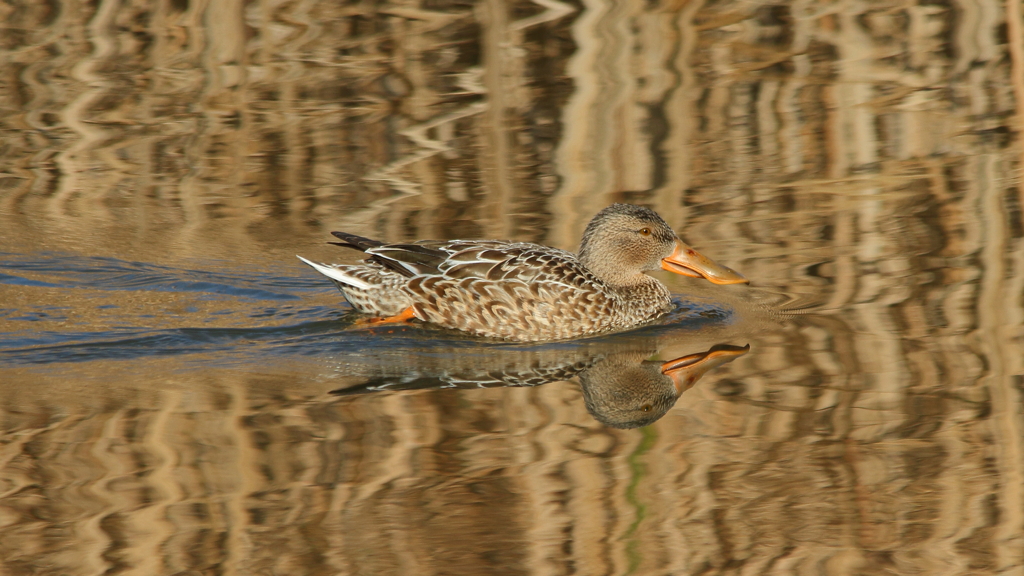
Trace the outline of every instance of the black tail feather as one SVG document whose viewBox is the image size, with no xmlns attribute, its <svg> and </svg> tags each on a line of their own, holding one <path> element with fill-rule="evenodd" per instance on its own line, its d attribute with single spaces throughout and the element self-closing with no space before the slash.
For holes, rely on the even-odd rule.
<svg viewBox="0 0 1024 576">
<path fill-rule="evenodd" d="M 376 240 L 370 239 L 356 235 L 344 232 L 334 231 L 330 233 L 344 242 L 327 242 L 330 244 L 355 249 L 362 251 L 384 245 L 386 243 Z"/>
<path fill-rule="evenodd" d="M 331 244 L 363 251 L 384 247 L 370 254 L 370 259 L 379 264 L 406 277 L 412 277 L 418 274 L 438 274 L 438 266 L 448 257 L 448 253 L 425 243 L 388 244 L 349 233 L 335 231 L 330 233 L 343 242 L 327 242 Z"/>
</svg>

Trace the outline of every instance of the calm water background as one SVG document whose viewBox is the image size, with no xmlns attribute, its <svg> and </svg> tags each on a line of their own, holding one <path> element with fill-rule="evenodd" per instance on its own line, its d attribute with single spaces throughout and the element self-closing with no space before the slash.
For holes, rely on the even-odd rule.
<svg viewBox="0 0 1024 576">
<path fill-rule="evenodd" d="M 1024 225 L 1020 179 L 1024 109 L 1024 23 L 1019 2 L 796 1 L 789 3 L 601 0 L 381 2 L 190 0 L 13 1 L 0 6 L 0 574 L 1024 574 Z M 386 240 L 497 236 L 575 249 L 588 218 L 614 200 L 651 205 L 696 248 L 753 279 L 753 286 L 717 288 L 684 278 L 664 278 L 681 299 L 680 312 L 648 330 L 576 343 L 504 347 L 419 327 L 358 331 L 334 287 L 293 257 L 353 263 L 355 255 L 324 244 L 336 228 Z M 671 359 L 719 344 L 750 345 L 750 352 L 708 373 L 655 424 L 631 431 L 608 428 L 592 416 L 577 380 L 501 387 L 504 375 L 592 363 L 615 357 Z M 327 394 L 345 386 L 458 380 L 496 387 Z"/>
</svg>

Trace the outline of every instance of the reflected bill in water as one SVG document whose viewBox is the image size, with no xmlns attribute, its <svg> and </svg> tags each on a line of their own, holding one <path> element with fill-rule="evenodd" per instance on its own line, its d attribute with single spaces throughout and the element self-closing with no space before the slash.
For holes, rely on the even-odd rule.
<svg viewBox="0 0 1024 576">
<path fill-rule="evenodd" d="M 622 347 L 625 351 L 615 351 L 623 343 L 615 341 L 597 347 L 563 351 L 562 355 L 528 350 L 511 352 L 499 350 L 493 355 L 498 367 L 486 364 L 486 358 L 475 364 L 458 365 L 432 363 L 418 366 L 410 365 L 406 374 L 372 377 L 360 384 L 331 391 L 332 395 L 343 397 L 376 392 L 392 392 L 444 388 L 455 389 L 534 386 L 577 378 L 588 412 L 601 423 L 616 428 L 635 428 L 648 425 L 663 417 L 685 391 L 689 389 L 706 373 L 747 353 L 751 346 L 717 344 L 706 350 L 664 361 L 647 359 L 659 351 L 651 348 L 645 349 L 644 344 L 658 344 L 653 340 L 644 339 Z"/>
</svg>

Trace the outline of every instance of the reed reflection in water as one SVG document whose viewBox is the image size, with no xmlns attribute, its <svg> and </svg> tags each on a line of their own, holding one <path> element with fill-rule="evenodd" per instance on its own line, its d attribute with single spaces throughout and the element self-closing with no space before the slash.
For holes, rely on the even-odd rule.
<svg viewBox="0 0 1024 576">
<path fill-rule="evenodd" d="M 1024 565 L 1024 230 L 1020 181 L 1024 54 L 1020 2 L 683 2 L 349 4 L 314 1 L 274 2 L 0 2 L 0 562 L 5 573 L 660 574 L 1020 574 Z M 616 200 L 651 206 L 689 243 L 752 278 L 754 289 L 717 292 L 682 279 L 665 279 L 694 306 L 648 331 L 597 339 L 640 357 L 657 349 L 660 363 L 727 343 L 751 350 L 708 373 L 654 424 L 635 430 L 610 429 L 590 416 L 579 383 L 332 396 L 330 390 L 466 367 L 499 373 L 515 367 L 495 354 L 531 358 L 530 368 L 587 361 L 586 342 L 504 350 L 421 328 L 354 331 L 338 295 L 293 258 L 335 259 L 322 238 L 337 229 L 386 240 L 509 237 L 573 250 L 589 217 Z M 651 347 L 666 327 L 687 333 Z"/>
</svg>

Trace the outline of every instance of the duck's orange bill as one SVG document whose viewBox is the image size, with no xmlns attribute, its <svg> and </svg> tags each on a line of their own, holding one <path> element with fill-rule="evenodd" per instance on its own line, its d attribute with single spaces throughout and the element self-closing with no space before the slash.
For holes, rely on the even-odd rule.
<svg viewBox="0 0 1024 576">
<path fill-rule="evenodd" d="M 704 352 L 692 354 L 662 363 L 661 369 L 662 373 L 672 378 L 676 390 L 680 394 L 688 389 L 708 371 L 747 353 L 750 348 L 749 344 L 743 347 L 719 344 Z"/>
<path fill-rule="evenodd" d="M 704 256 L 695 250 L 677 240 L 676 246 L 672 254 L 662 260 L 661 268 L 679 274 L 692 277 L 703 278 L 713 283 L 723 285 L 728 284 L 749 283 L 748 279 L 727 267 L 723 266 Z"/>
</svg>

